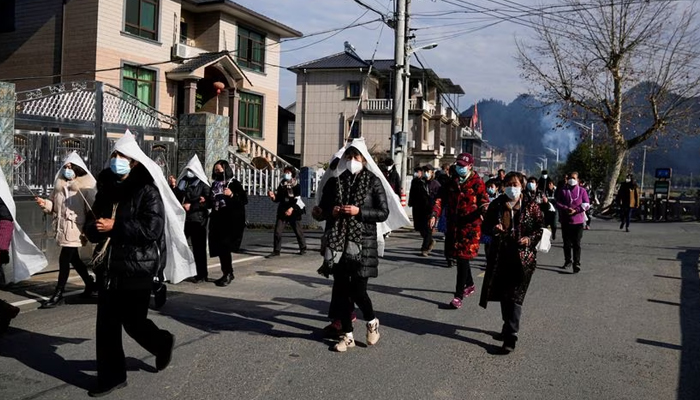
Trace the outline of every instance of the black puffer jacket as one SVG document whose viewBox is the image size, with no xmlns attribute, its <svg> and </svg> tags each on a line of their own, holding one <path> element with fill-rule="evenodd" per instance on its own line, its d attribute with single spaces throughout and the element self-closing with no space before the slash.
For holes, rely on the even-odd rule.
<svg viewBox="0 0 700 400">
<path fill-rule="evenodd" d="M 176 197 L 181 204 L 188 203 L 190 207 L 186 214 L 186 221 L 198 223 L 205 226 L 209 217 L 209 213 L 208 209 L 211 208 L 210 200 L 211 194 L 210 186 L 196 178 L 183 178 L 186 184 L 184 189 L 180 189 L 180 181 L 173 191 Z M 201 202 L 201 198 L 204 198 L 205 202 Z"/>
<path fill-rule="evenodd" d="M 92 243 L 100 243 L 110 237 L 109 250 L 102 265 L 97 267 L 104 269 L 110 288 L 123 290 L 138 289 L 151 289 L 153 277 L 162 272 L 166 264 L 165 219 L 164 205 L 159 192 L 147 170 L 143 166 L 139 165 L 132 169 L 127 179 L 122 182 L 109 169 L 102 171 L 98 177 L 98 190 L 93 207 L 95 218 L 111 218 L 114 204 L 117 204 L 114 226 L 110 232 L 104 233 L 97 232 L 95 220 L 91 214 L 87 219 L 84 232 Z"/>
<path fill-rule="evenodd" d="M 378 276 L 378 265 L 377 224 L 386 221 L 389 215 L 389 210 L 387 196 L 380 179 L 370 171 L 366 170 L 361 173 L 368 173 L 372 174 L 369 184 L 370 188 L 364 201 L 359 213 L 356 217 L 363 223 L 361 259 L 361 265 L 357 271 L 353 271 L 359 276 L 368 278 Z M 331 178 L 324 187 L 322 199 L 320 206 L 323 211 L 322 218 L 328 221 L 327 224 L 335 224 L 335 219 L 332 214 L 333 209 L 337 202 L 336 196 L 337 192 L 336 188 L 338 179 L 347 179 L 352 175 L 347 171 L 338 178 Z"/>
</svg>

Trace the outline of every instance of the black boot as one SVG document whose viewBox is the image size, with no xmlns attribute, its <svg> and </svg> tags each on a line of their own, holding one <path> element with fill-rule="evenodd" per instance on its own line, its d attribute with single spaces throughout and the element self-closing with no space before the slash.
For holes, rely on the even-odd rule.
<svg viewBox="0 0 700 400">
<path fill-rule="evenodd" d="M 215 281 L 216 286 L 224 287 L 229 285 L 235 278 L 232 272 L 227 274 L 224 274 L 221 278 Z"/>
<path fill-rule="evenodd" d="M 41 309 L 48 309 L 53 308 L 64 303 L 64 298 L 63 296 L 64 292 L 64 288 L 57 288 L 51 298 L 42 304 Z"/>
</svg>

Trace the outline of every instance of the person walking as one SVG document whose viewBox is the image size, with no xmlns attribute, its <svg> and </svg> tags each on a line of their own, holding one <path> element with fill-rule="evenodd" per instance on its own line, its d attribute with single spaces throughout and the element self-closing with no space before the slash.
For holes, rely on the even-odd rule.
<svg viewBox="0 0 700 400">
<path fill-rule="evenodd" d="M 538 191 L 541 196 L 543 201 L 547 203 L 547 210 L 544 211 L 544 220 L 545 226 L 551 230 L 552 234 L 551 239 L 556 240 L 557 224 L 557 210 L 555 204 L 556 203 L 555 196 L 557 189 L 553 180 L 549 180 L 546 187 L 543 188 L 538 185 Z"/>
<path fill-rule="evenodd" d="M 355 140 L 349 144 L 341 159 L 340 174 L 337 178 L 331 178 L 324 188 L 321 204 L 322 217 L 331 227 L 324 262 L 332 265 L 334 280 L 334 291 L 340 304 L 342 337 L 334 347 L 335 351 L 344 352 L 356 345 L 353 334 L 352 313 L 355 303 L 362 312 L 363 317 L 367 322 L 366 341 L 368 345 L 375 345 L 380 338 L 379 321 L 376 317 L 372 302 L 367 292 L 368 278 L 378 277 L 377 232 L 377 224 L 385 221 L 389 218 L 390 210 L 385 187 L 378 176 L 379 170 L 371 159 L 363 140 Z"/>
<path fill-rule="evenodd" d="M 277 217 L 274 234 L 273 252 L 266 257 L 268 258 L 280 256 L 282 243 L 282 235 L 285 225 L 288 223 L 291 227 L 296 237 L 299 248 L 299 255 L 306 255 L 307 248 L 301 222 L 302 215 L 305 211 L 302 203 L 300 199 L 301 193 L 301 188 L 296 177 L 296 170 L 290 166 L 284 168 L 284 175 L 276 191 L 277 192 L 269 191 L 267 196 L 274 202 L 279 203 L 277 211 Z"/>
<path fill-rule="evenodd" d="M 537 185 L 539 191 L 543 191 L 548 187 L 550 183 L 554 184 L 554 181 L 550 177 L 547 170 L 542 170 L 541 172 L 541 176 L 537 182 L 536 181 Z"/>
<path fill-rule="evenodd" d="M 91 212 L 96 192 L 96 182 L 83 160 L 77 152 L 72 152 L 63 161 L 61 169 L 57 172 L 54 182 L 54 188 L 49 199 L 35 198 L 36 202 L 43 211 L 54 216 L 55 241 L 60 248 L 58 281 L 53 295 L 41 305 L 42 309 L 53 308 L 63 303 L 65 287 L 69 277 L 71 264 L 82 279 L 85 287 L 82 297 L 88 298 L 97 294 L 97 289 L 94 278 L 89 274 L 87 266 L 80 257 L 79 251 L 86 243 L 82 230 L 87 216 Z"/>
<path fill-rule="evenodd" d="M 621 184 L 616 197 L 616 203 L 618 204 L 620 216 L 620 229 L 625 228 L 626 232 L 629 232 L 629 227 L 632 215 L 635 210 L 639 208 L 640 200 L 640 190 L 632 174 L 628 174 L 624 183 Z"/>
<path fill-rule="evenodd" d="M 185 228 L 185 236 L 191 241 L 193 254 L 195 261 L 197 274 L 191 282 L 196 283 L 206 282 L 208 278 L 207 253 L 206 245 L 207 239 L 207 227 L 211 202 L 211 193 L 210 184 L 196 153 L 190 160 L 178 178 L 177 183 L 173 189 L 176 197 L 186 211 Z"/>
<path fill-rule="evenodd" d="M 450 305 L 455 309 L 461 308 L 463 299 L 474 293 L 476 289 L 470 268 L 470 260 L 474 259 L 479 253 L 482 217 L 486 210 L 489 200 L 483 181 L 473 169 L 474 159 L 470 153 L 461 153 L 456 160 L 456 177 L 446 185 L 441 187 L 429 222 L 429 227 L 435 226 L 436 219 L 445 208 L 447 212 L 447 228 L 445 246 L 445 257 L 456 259 L 457 273 L 455 293 Z"/>
<path fill-rule="evenodd" d="M 239 253 L 246 224 L 246 211 L 245 207 L 248 203 L 248 197 L 240 182 L 234 178 L 232 168 L 226 160 L 218 160 L 213 167 L 211 192 L 209 201 L 212 205 L 209 227 L 209 248 L 211 257 L 219 257 L 223 276 L 215 281 L 216 286 L 226 287 L 235 279 L 232 261 L 232 253 Z"/>
<path fill-rule="evenodd" d="M 385 167 L 383 172 L 385 177 L 392 189 L 393 193 L 400 197 L 402 190 L 402 185 L 401 178 L 396 170 L 394 162 L 391 158 L 386 158 L 383 163 Z"/>
<path fill-rule="evenodd" d="M 174 284 L 195 275 L 193 257 L 184 235 L 185 211 L 175 197 L 159 166 L 144 154 L 128 130 L 116 143 L 110 157 L 110 167 L 98 175 L 98 190 L 93 208 L 94 214 L 89 214 L 85 227 L 85 233 L 90 241 L 99 244 L 96 259 L 97 267 L 104 278 L 99 289 L 96 327 L 97 383 L 87 394 L 92 397 L 101 397 L 127 385 L 126 365 L 122 342 L 122 329 L 145 349 L 156 357 L 155 364 L 158 371 L 164 370 L 171 361 L 175 338 L 170 332 L 158 328 L 148 317 L 148 308 L 153 281 L 159 274 Z"/>
<path fill-rule="evenodd" d="M 525 184 L 525 177 L 517 172 L 511 172 L 504 178 L 505 194 L 500 196 L 489 205 L 482 228 L 484 233 L 492 237 L 491 245 L 487 255 L 487 264 L 479 306 L 487 309 L 488 302 L 500 302 L 503 323 L 500 336 L 503 341 L 502 352 L 506 354 L 514 350 L 518 338 L 523 302 L 536 266 L 536 247 L 542 236 L 543 216 L 532 186 L 528 189 L 533 195 L 527 195 L 522 191 Z M 536 186 L 535 178 L 532 185 Z"/>
<path fill-rule="evenodd" d="M 556 200 L 556 207 L 559 211 L 560 222 L 562 226 L 562 236 L 564 243 L 564 248 L 565 264 L 560 268 L 564 269 L 572 267 L 574 275 L 580 271 L 581 243 L 585 222 L 585 211 L 591 207 L 587 191 L 578 184 L 578 172 L 571 172 L 568 176 L 568 181 L 566 185 L 559 189 Z"/>
<path fill-rule="evenodd" d="M 432 165 L 427 165 L 422 167 L 421 178 L 412 184 L 409 199 L 409 206 L 412 207 L 414 228 L 422 236 L 421 252 L 421 256 L 428 257 L 430 252 L 434 248 L 435 242 L 433 238 L 433 229 L 429 225 L 429 221 L 435 201 L 439 191 L 440 185 L 433 177 L 434 169 Z"/>
</svg>

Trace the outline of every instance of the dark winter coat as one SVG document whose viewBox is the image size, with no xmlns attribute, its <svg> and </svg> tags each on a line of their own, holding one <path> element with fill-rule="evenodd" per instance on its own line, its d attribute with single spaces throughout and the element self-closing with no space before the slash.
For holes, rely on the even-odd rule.
<svg viewBox="0 0 700 400">
<path fill-rule="evenodd" d="M 619 206 L 625 208 L 631 208 L 635 209 L 639 207 L 640 203 L 640 190 L 636 183 L 632 182 L 625 182 L 621 184 L 616 197 L 616 201 Z"/>
<path fill-rule="evenodd" d="M 210 201 L 212 204 L 218 199 L 224 199 L 226 207 L 213 208 L 210 215 L 209 228 L 209 251 L 211 257 L 216 257 L 225 253 L 238 252 L 246 225 L 246 211 L 245 207 L 248 203 L 248 199 L 247 194 L 238 180 L 231 178 L 227 187 L 232 193 L 232 198 L 222 194 L 216 195 L 210 190 Z"/>
<path fill-rule="evenodd" d="M 424 231 L 429 229 L 429 220 L 433 210 L 434 205 L 440 189 L 440 184 L 434 179 L 427 181 L 423 179 L 414 179 L 412 182 L 408 205 L 412 208 L 414 227 L 415 231 Z"/>
<path fill-rule="evenodd" d="M 297 182 L 291 189 L 292 193 L 290 195 L 289 191 L 285 185 L 286 180 L 283 180 L 278 187 L 275 193 L 275 199 L 272 201 L 279 203 L 277 211 L 277 218 L 286 221 L 296 221 L 302 218 L 304 211 L 297 203 L 297 199 L 301 194 L 301 185 Z M 286 211 L 290 208 L 294 209 L 290 216 L 286 216 Z"/>
<path fill-rule="evenodd" d="M 211 208 L 211 189 L 208 185 L 196 178 L 183 178 L 187 185 L 183 190 L 176 186 L 173 190 L 176 197 L 181 204 L 190 204 L 190 208 L 186 215 L 186 222 L 194 222 L 206 225 L 209 215 L 209 208 Z M 201 198 L 205 199 L 204 203 L 200 202 Z"/>
<path fill-rule="evenodd" d="M 513 300 L 517 304 L 522 305 L 533 274 L 536 268 L 536 247 L 542 237 L 543 215 L 538 204 L 524 196 L 519 210 L 514 210 L 514 219 L 508 232 L 502 233 L 496 232 L 495 227 L 499 224 L 503 224 L 503 214 L 509 212 L 506 204 L 509 199 L 506 195 L 501 195 L 490 204 L 482 227 L 485 234 L 493 237 L 487 256 L 487 264 L 481 296 L 480 305 L 485 308 L 489 301 Z M 529 238 L 529 244 L 525 246 L 518 243 L 520 239 L 525 237 Z"/>
<path fill-rule="evenodd" d="M 472 259 L 477 256 L 480 244 L 482 216 L 486 210 L 489 200 L 484 183 L 477 173 L 473 171 L 470 176 L 464 183 L 459 184 L 459 178 L 452 178 L 447 185 L 441 187 L 431 217 L 438 219 L 444 209 L 446 210 L 447 226 L 445 236 L 445 254 L 447 258 Z"/>
<path fill-rule="evenodd" d="M 378 265 L 377 224 L 386 221 L 389 215 L 389 208 L 386 193 L 379 178 L 366 169 L 359 173 L 367 173 L 372 174 L 369 185 L 369 189 L 359 213 L 355 218 L 362 222 L 363 229 L 361 243 L 361 264 L 356 271 L 350 272 L 361 277 L 369 278 L 378 276 Z M 331 178 L 325 185 L 320 206 L 323 212 L 321 217 L 331 225 L 336 221 L 332 214 L 333 209 L 338 202 L 336 198 L 337 192 L 337 179 L 350 179 L 353 175 L 346 171 L 337 178 Z"/>
<path fill-rule="evenodd" d="M 89 213 L 86 222 L 84 232 L 91 242 L 100 244 L 110 237 L 108 252 L 102 264 L 95 268 L 104 270 L 110 288 L 123 290 L 138 289 L 150 289 L 155 276 L 164 269 L 166 264 L 165 211 L 161 196 L 148 171 L 141 165 L 137 165 L 123 182 L 108 169 L 101 171 L 97 180 L 98 191 L 93 206 L 93 212 L 96 218 L 112 218 L 114 204 L 117 205 L 113 228 L 110 232 L 102 233 L 97 231 L 95 218 Z"/>
<path fill-rule="evenodd" d="M 401 179 L 398 172 L 396 170 L 396 166 L 389 171 L 384 174 L 389 184 L 393 190 L 395 194 L 399 196 L 401 195 L 402 187 Z"/>
</svg>

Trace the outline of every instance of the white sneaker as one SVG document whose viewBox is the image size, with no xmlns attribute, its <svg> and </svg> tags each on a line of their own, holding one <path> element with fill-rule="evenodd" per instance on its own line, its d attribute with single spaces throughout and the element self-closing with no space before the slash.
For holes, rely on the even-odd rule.
<svg viewBox="0 0 700 400">
<path fill-rule="evenodd" d="M 355 342 L 352 333 L 346 333 L 340 337 L 339 343 L 338 343 L 334 346 L 334 350 L 338 352 L 346 352 L 348 348 L 356 347 L 355 346 Z"/>
<path fill-rule="evenodd" d="M 376 318 L 371 321 L 367 323 L 367 332 L 366 341 L 368 345 L 373 345 L 377 343 L 380 338 L 380 335 L 378 331 L 379 325 L 379 320 Z"/>
</svg>

